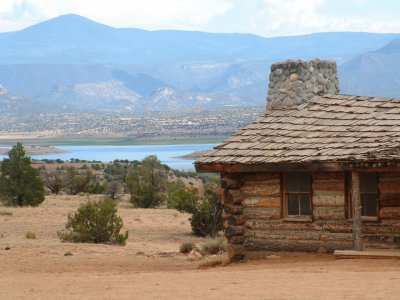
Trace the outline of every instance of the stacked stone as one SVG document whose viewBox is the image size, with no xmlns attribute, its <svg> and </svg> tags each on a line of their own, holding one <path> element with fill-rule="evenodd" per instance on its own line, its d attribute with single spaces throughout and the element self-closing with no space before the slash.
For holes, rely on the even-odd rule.
<svg viewBox="0 0 400 300">
<path fill-rule="evenodd" d="M 301 60 L 295 61 L 289 60 L 284 62 L 276 63 L 271 66 L 271 70 L 267 100 L 267 108 L 272 108 L 289 107 L 301 104 L 308 101 L 317 95 L 328 94 L 335 94 L 339 92 L 339 86 L 337 72 L 337 67 L 335 61 L 330 61 L 315 59 L 316 60 L 306 61 Z"/>
<path fill-rule="evenodd" d="M 245 237 L 245 219 L 243 216 L 243 208 L 241 204 L 244 198 L 240 189 L 242 185 L 241 180 L 233 175 L 227 174 L 221 174 L 221 186 L 223 190 L 223 201 L 224 211 L 223 215 L 224 221 L 224 228 L 225 234 L 228 239 L 228 246 L 227 251 L 230 261 L 234 261 L 243 259 L 246 252 L 243 244 Z"/>
</svg>

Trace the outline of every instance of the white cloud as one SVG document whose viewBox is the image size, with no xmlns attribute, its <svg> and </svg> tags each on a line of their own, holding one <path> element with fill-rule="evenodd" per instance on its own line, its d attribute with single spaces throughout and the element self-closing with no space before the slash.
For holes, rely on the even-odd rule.
<svg viewBox="0 0 400 300">
<path fill-rule="evenodd" d="M 364 0 L 238 0 L 0 0 L 0 32 L 20 29 L 59 15 L 69 13 L 75 13 L 114 27 L 133 27 L 153 30 L 158 29 L 202 30 L 216 32 L 240 32 L 253 33 L 265 36 L 294 35 L 314 32 L 335 31 L 400 32 L 399 12 L 393 16 L 393 11 L 400 11 L 388 6 L 387 11 L 392 14 L 391 18 L 373 13 L 375 2 Z M 348 9 L 350 4 L 369 8 L 370 12 L 368 16 L 353 15 Z M 336 8 L 336 14 L 328 14 L 319 8 L 328 8 L 328 4 Z M 344 9 L 347 13 L 346 17 L 340 14 Z"/>
<path fill-rule="evenodd" d="M 0 31 L 19 29 L 62 14 L 71 13 L 78 14 L 115 27 L 134 27 L 150 29 L 172 28 L 181 29 L 197 29 L 207 24 L 214 17 L 224 13 L 232 6 L 228 0 L 118 0 L 55 0 L 1 0 L 0 9 L 0 18 L 1 24 Z"/>
</svg>

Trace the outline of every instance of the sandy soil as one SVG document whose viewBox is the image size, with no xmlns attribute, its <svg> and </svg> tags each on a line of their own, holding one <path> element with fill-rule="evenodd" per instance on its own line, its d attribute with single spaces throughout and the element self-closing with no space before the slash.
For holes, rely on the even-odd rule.
<svg viewBox="0 0 400 300">
<path fill-rule="evenodd" d="M 192 240 L 188 216 L 169 209 L 132 209 L 127 201 L 119 204 L 119 212 L 130 235 L 127 245 L 123 247 L 106 245 L 60 243 L 55 232 L 63 228 L 68 212 L 74 211 L 80 202 L 85 201 L 83 197 L 61 196 L 48 198 L 39 208 L 18 208 L 0 207 L 0 299 L 400 299 L 400 260 L 383 259 L 379 260 L 359 259 L 335 260 L 331 255 L 286 255 L 272 256 L 266 259 L 206 269 L 198 269 L 199 261 L 190 260 L 187 256 L 178 253 L 179 246 L 183 241 Z M 25 236 L 28 231 L 35 233 L 37 239 L 27 239 Z M 199 244 L 202 239 L 193 239 Z M 64 255 L 71 252 L 71 256 Z"/>
</svg>

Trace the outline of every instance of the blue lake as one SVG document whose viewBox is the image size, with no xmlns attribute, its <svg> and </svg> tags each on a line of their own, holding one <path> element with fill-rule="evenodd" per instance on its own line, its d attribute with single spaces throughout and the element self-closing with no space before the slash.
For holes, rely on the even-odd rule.
<svg viewBox="0 0 400 300">
<path fill-rule="evenodd" d="M 68 160 L 72 158 L 91 161 L 93 160 L 105 162 L 109 162 L 117 159 L 140 160 L 149 155 L 156 155 L 161 162 L 175 169 L 182 170 L 194 170 L 193 161 L 179 158 L 179 156 L 189 154 L 195 151 L 211 150 L 216 144 L 189 144 L 187 145 L 157 145 L 135 146 L 58 146 L 56 147 L 67 151 L 67 153 L 42 155 L 33 155 L 32 159 L 57 159 Z M 5 156 L 0 156 L 1 160 Z"/>
</svg>

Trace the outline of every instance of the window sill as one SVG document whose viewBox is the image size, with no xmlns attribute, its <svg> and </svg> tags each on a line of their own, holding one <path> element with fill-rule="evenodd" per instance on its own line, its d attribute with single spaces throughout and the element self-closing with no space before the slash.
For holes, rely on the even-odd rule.
<svg viewBox="0 0 400 300">
<path fill-rule="evenodd" d="M 287 216 L 289 217 L 284 217 L 282 220 L 282 221 L 287 222 L 312 222 L 312 221 L 311 217 L 307 216 L 303 217 Z"/>
</svg>

